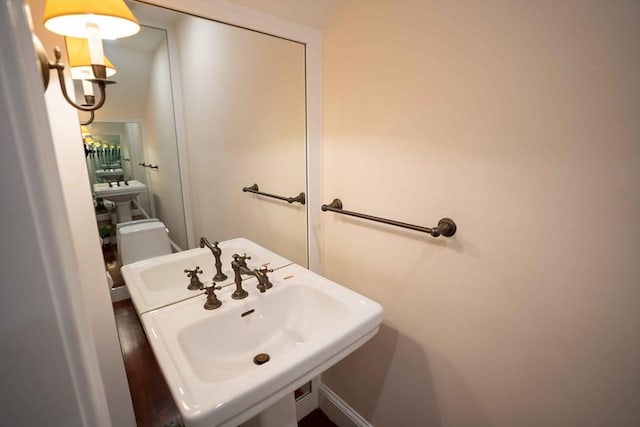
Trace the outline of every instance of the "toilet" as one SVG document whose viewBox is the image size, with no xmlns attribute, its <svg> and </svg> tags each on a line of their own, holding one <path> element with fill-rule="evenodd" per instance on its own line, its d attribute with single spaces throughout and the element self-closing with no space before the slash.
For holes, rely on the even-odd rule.
<svg viewBox="0 0 640 427">
<path fill-rule="evenodd" d="M 121 266 L 142 260 L 172 253 L 170 242 L 165 224 L 157 219 L 146 219 L 133 221 L 117 224 L 116 231 L 119 261 Z"/>
</svg>

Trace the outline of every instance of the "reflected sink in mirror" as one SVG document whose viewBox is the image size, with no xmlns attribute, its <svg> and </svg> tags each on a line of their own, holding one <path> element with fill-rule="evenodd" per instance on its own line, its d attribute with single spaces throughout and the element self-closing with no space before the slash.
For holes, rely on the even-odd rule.
<svg viewBox="0 0 640 427">
<path fill-rule="evenodd" d="M 116 179 L 120 179 L 124 176 L 124 172 L 122 168 L 117 168 L 113 169 L 99 169 L 95 171 L 95 174 L 98 178 L 107 180 L 107 181 Z"/>
<path fill-rule="evenodd" d="M 232 300 L 230 287 L 217 292 L 223 306 L 211 311 L 202 308 L 207 297 L 203 295 L 143 314 L 142 321 L 157 359 L 184 419 L 189 426 L 236 426 L 263 411 L 355 350 L 376 334 L 382 319 L 382 307 L 375 302 L 293 263 L 269 275 L 274 287 L 260 294 L 253 283 L 244 285 L 250 296 L 242 300 Z M 269 361 L 260 365 L 254 363 L 254 357 L 262 353 L 269 354 Z"/>
<path fill-rule="evenodd" d="M 109 183 L 100 183 L 94 184 L 94 194 L 96 198 L 102 198 L 117 203 L 127 202 L 133 199 L 146 190 L 146 185 L 136 180 L 130 180 L 126 186 L 122 180 L 119 185 L 110 186 Z"/>
<path fill-rule="evenodd" d="M 148 259 L 123 266 L 121 271 L 135 307 L 139 314 L 196 296 L 201 295 L 204 291 L 195 291 L 186 289 L 190 282 L 183 270 L 198 267 L 204 272 L 198 276 L 205 286 L 211 286 L 212 278 L 216 273 L 214 257 L 209 249 L 196 248 L 190 250 Z M 223 273 L 227 275 L 227 279 L 217 283 L 222 286 L 233 283 L 234 276 L 231 267 L 232 255 L 236 253 L 241 255 L 246 254 L 252 258 L 247 260 L 247 266 L 253 270 L 265 265 L 273 270 L 289 265 L 290 261 L 245 238 L 237 238 L 218 243 L 222 251 L 221 260 Z M 244 281 L 247 282 L 255 279 L 251 278 Z"/>
</svg>

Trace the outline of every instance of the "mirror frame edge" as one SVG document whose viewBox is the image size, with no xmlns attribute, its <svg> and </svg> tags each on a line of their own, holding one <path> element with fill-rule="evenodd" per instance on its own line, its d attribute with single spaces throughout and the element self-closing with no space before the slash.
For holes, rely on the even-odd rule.
<svg viewBox="0 0 640 427">
<path fill-rule="evenodd" d="M 196 243 L 193 231 L 193 223 L 191 205 L 190 186 L 190 182 L 188 170 L 188 158 L 186 144 L 186 135 L 183 102 L 183 95 L 181 85 L 177 83 L 182 80 L 179 67 L 170 67 L 170 71 L 171 75 L 170 82 L 172 94 L 176 141 L 179 172 L 180 172 L 180 184 L 182 192 L 183 213 L 185 222 L 187 242 L 187 248 L 196 248 Z M 169 60 L 170 65 L 179 63 L 178 58 L 176 37 L 173 28 L 166 30 Z"/>
</svg>

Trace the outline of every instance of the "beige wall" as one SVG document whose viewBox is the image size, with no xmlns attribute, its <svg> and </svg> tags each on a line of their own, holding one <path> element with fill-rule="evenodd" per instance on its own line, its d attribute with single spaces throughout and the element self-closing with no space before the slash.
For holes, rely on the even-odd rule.
<svg viewBox="0 0 640 427">
<path fill-rule="evenodd" d="M 325 374 L 322 380 L 376 426 L 640 426 L 640 339 L 640 262 L 640 52 L 640 2 L 507 2 L 357 1 L 341 2 L 324 30 L 324 199 L 342 198 L 345 208 L 433 227 L 441 216 L 453 217 L 460 229 L 456 237 L 446 240 L 329 214 L 324 215 L 324 275 L 381 302 L 385 309 L 385 323 L 376 338 Z"/>
<path fill-rule="evenodd" d="M 238 237 L 246 237 L 299 264 L 306 265 L 306 212 L 303 206 L 243 193 L 241 188 L 258 183 L 262 191 L 293 197 L 305 190 L 305 133 L 304 46 L 296 43 L 226 25 L 194 18 L 182 18 L 176 26 L 184 105 L 185 129 L 189 163 L 190 191 L 194 236 L 197 240 L 203 235 L 212 240 L 225 240 Z"/>
</svg>

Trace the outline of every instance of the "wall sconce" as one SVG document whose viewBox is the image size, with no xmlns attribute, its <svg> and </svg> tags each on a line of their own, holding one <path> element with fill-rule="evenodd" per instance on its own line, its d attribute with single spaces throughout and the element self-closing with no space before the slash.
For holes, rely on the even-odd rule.
<svg viewBox="0 0 640 427">
<path fill-rule="evenodd" d="M 89 46 L 87 39 L 72 37 L 65 37 L 67 51 L 71 76 L 73 80 L 81 80 L 85 103 L 82 107 L 91 107 L 95 105 L 95 97 L 93 87 L 94 74 L 92 68 L 92 64 Z M 116 69 L 107 57 L 103 55 L 103 60 L 105 67 L 106 78 L 109 78 L 116 74 Z M 94 111 L 90 111 L 90 119 L 80 124 L 87 125 L 93 122 L 94 116 Z M 104 103 L 104 95 L 102 95 L 102 103 Z M 106 84 L 111 81 L 105 81 Z"/>
<path fill-rule="evenodd" d="M 74 73 L 82 78 L 86 104 L 79 105 L 70 99 L 66 87 L 63 73 L 64 65 L 61 61 L 61 51 L 57 46 L 54 50 L 55 62 L 49 61 L 42 45 L 34 34 L 34 43 L 45 90 L 49 81 L 49 71 L 54 68 L 57 72 L 61 89 L 67 102 L 80 111 L 91 112 L 90 121 L 82 123 L 87 125 L 93 121 L 95 111 L 102 107 L 106 99 L 105 86 L 114 82 L 106 79 L 115 73 L 115 68 L 104 56 L 102 39 L 115 39 L 130 36 L 138 32 L 140 27 L 136 19 L 123 0 L 46 0 L 43 23 L 48 30 L 66 37 L 84 39 L 79 43 L 67 38 L 67 49 L 71 45 L 78 47 L 80 51 L 85 50 L 89 58 L 74 56 L 70 48 L 69 55 L 72 76 L 75 80 Z M 97 84 L 100 92 L 100 99 L 96 103 L 92 84 Z M 78 71 L 73 70 L 77 65 Z"/>
</svg>

